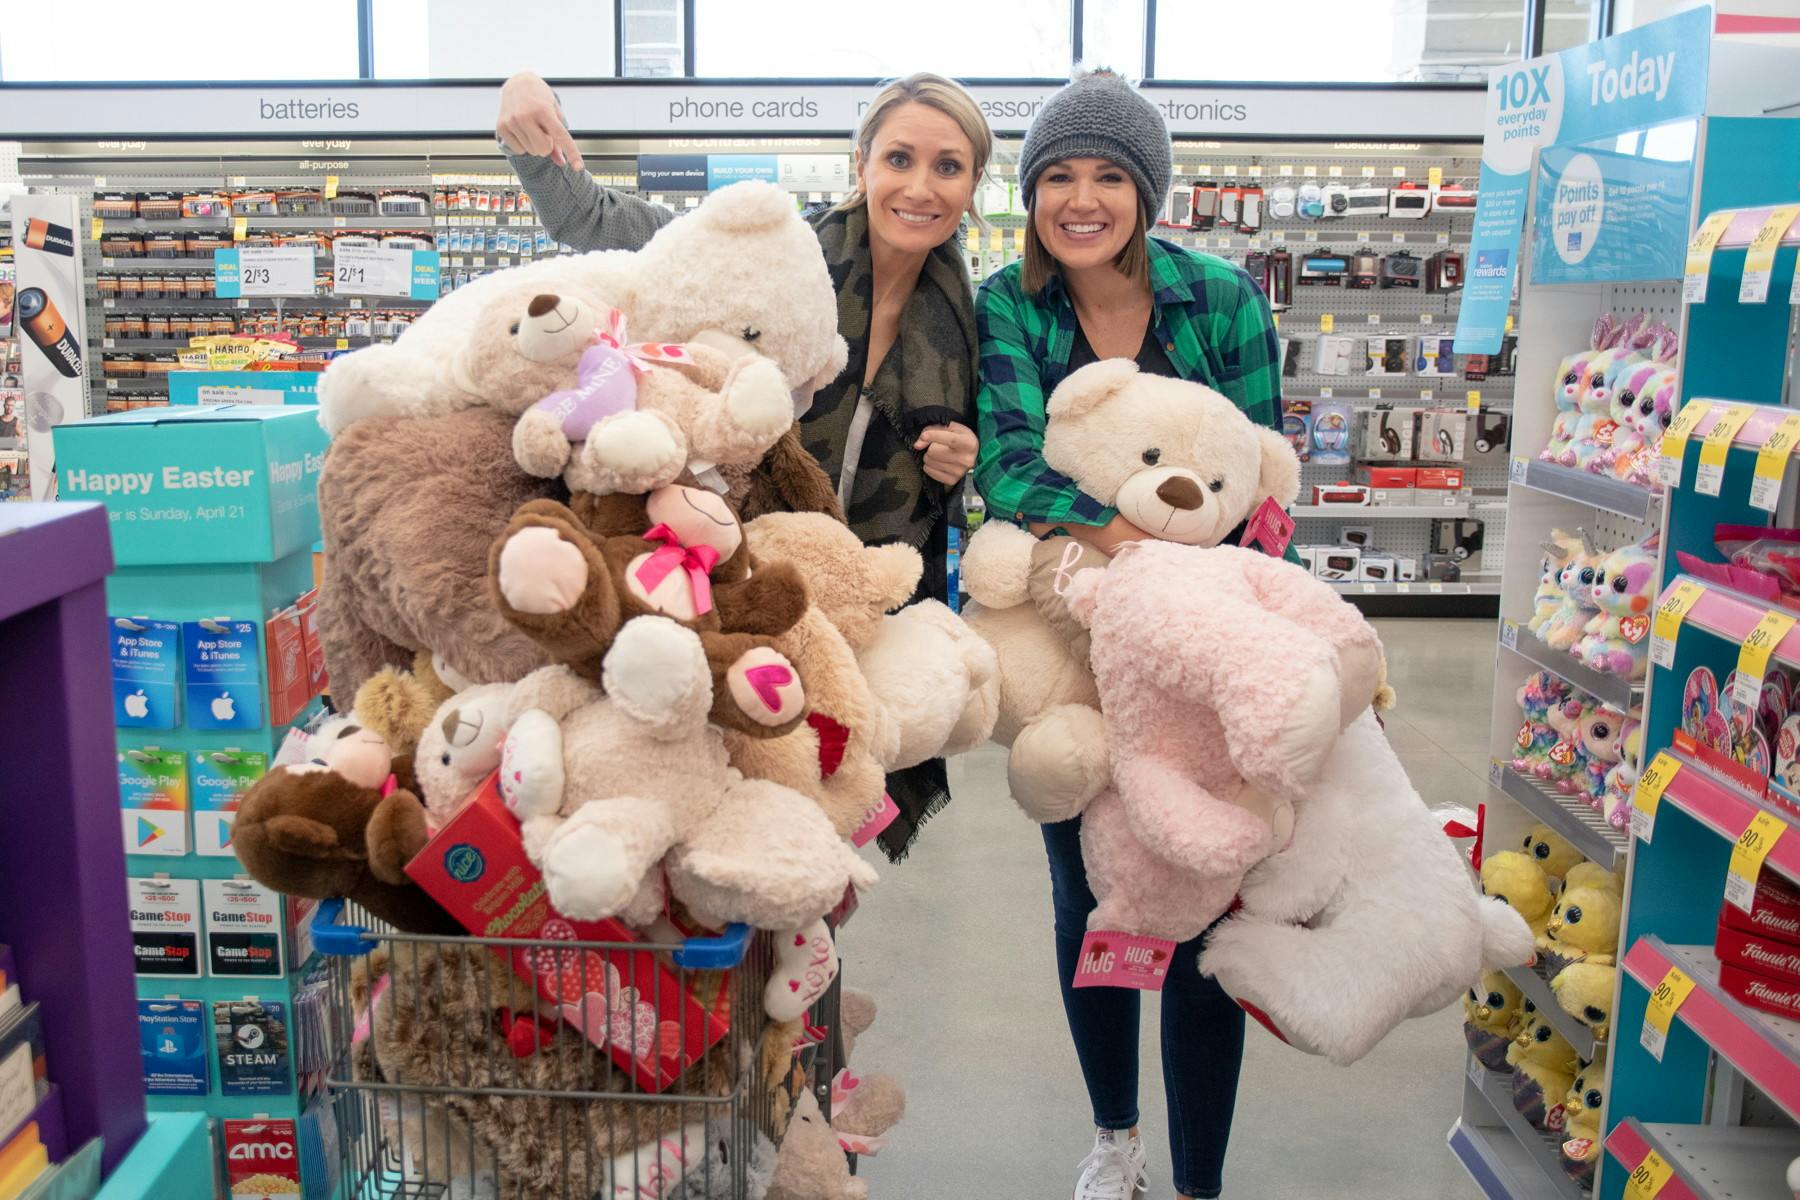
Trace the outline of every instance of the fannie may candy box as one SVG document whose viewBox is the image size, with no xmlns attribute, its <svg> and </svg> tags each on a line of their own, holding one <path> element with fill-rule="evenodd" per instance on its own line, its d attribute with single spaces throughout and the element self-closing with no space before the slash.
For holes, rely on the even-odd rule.
<svg viewBox="0 0 1800 1200">
<path fill-rule="evenodd" d="M 1722 923 L 1716 933 L 1715 953 L 1723 965 L 1766 976 L 1800 982 L 1800 947 L 1734 929 Z"/>
<path fill-rule="evenodd" d="M 648 951 L 559 950 L 549 947 L 525 947 L 496 951 L 548 1003 L 648 1091 L 660 1093 L 726 1035 L 729 988 L 722 984 L 710 1010 L 687 991 L 679 974 Z M 502 801 L 493 775 L 407 866 L 406 872 L 477 937 L 600 942 L 637 942 L 639 937 L 617 921 L 574 921 L 561 916 L 549 903 L 541 875 L 525 855 L 517 823 Z"/>
<path fill-rule="evenodd" d="M 1800 1018 L 1800 981 L 1773 977 L 1744 970 L 1738 967 L 1721 964 L 1719 981 L 1722 989 L 1729 995 L 1751 1006 L 1791 1020 Z"/>
<path fill-rule="evenodd" d="M 1753 898 L 1751 911 L 1747 913 L 1728 902 L 1721 907 L 1720 926 L 1766 939 L 1800 946 L 1800 896 L 1793 884 L 1765 869 L 1759 880 Z"/>
<path fill-rule="evenodd" d="M 142 409 L 58 426 L 54 432 L 56 463 L 61 499 L 101 501 L 108 507 L 115 559 L 120 566 L 268 562 L 310 547 L 320 539 L 316 487 L 328 440 L 311 406 L 267 407 L 229 405 L 219 407 Z"/>
</svg>

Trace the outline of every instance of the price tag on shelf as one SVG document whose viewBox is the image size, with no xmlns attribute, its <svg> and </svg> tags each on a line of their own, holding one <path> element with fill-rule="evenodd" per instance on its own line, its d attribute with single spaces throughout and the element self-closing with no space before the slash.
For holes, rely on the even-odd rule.
<svg viewBox="0 0 1800 1200">
<path fill-rule="evenodd" d="M 1365 165 L 1360 168 L 1360 173 L 1363 178 L 1373 178 L 1376 174 L 1376 168 L 1371 165 Z"/>
<path fill-rule="evenodd" d="M 1278 174 L 1283 177 L 1289 177 L 1293 175 L 1294 169 L 1291 164 L 1283 164 L 1278 167 Z"/>
<path fill-rule="evenodd" d="M 1303 171 L 1304 176 L 1310 178 L 1316 178 L 1318 175 L 1318 167 L 1315 165 L 1306 165 Z"/>
<path fill-rule="evenodd" d="M 1745 265 L 1738 299 L 1740 304 L 1758 304 L 1766 302 L 1770 288 L 1775 256 L 1784 237 L 1800 214 L 1800 205 L 1777 206 L 1752 239 L 1746 254 Z"/>
<path fill-rule="evenodd" d="M 104 228 L 104 218 L 94 217 L 91 222 L 91 240 L 98 242 L 102 239 Z"/>
<path fill-rule="evenodd" d="M 339 187 L 339 177 L 334 175 L 326 175 L 323 190 L 323 199 L 328 201 L 337 198 Z"/>
<path fill-rule="evenodd" d="M 233 242 L 241 242 L 246 239 L 248 228 L 248 217 L 239 216 L 233 219 Z"/>
<path fill-rule="evenodd" d="M 1471 412 L 1478 412 L 1481 407 L 1482 393 L 1478 390 L 1469 390 L 1466 394 L 1466 401 L 1467 409 Z"/>
<path fill-rule="evenodd" d="M 1411 590 L 1411 584 L 1408 582 L 1398 582 L 1393 585 L 1397 593 L 1405 594 L 1409 594 Z"/>
<path fill-rule="evenodd" d="M 1776 509 L 1789 458 L 1800 439 L 1800 412 L 1790 412 L 1785 416 L 1759 450 L 1755 465 L 1750 494 L 1750 504 L 1762 510 L 1772 512 Z"/>
<path fill-rule="evenodd" d="M 1725 901 L 1748 913 L 1752 906 L 1757 880 L 1766 859 L 1787 828 L 1786 823 L 1767 810 L 1759 810 L 1739 837 L 1732 851 L 1725 886 Z"/>
<path fill-rule="evenodd" d="M 1340 165 L 1333 165 L 1328 167 L 1328 178 L 1341 178 L 1343 175 L 1343 167 Z"/>
<path fill-rule="evenodd" d="M 1657 1062 L 1662 1061 L 1668 1033 L 1673 1018 L 1694 989 L 1696 982 L 1678 967 L 1672 966 L 1651 992 L 1639 1041 Z M 1656 1192 L 1652 1191 L 1644 1194 L 1653 1196 Z"/>
<path fill-rule="evenodd" d="M 1504 329 L 1505 333 L 1513 333 L 1515 325 L 1515 317 L 1510 314 L 1506 317 Z"/>
<path fill-rule="evenodd" d="M 1442 183 L 1443 173 L 1442 167 L 1438 166 L 1433 166 L 1428 169 L 1428 185 L 1433 188 L 1440 187 Z"/>
<path fill-rule="evenodd" d="M 1283 230 L 1273 230 L 1270 235 L 1271 239 L 1276 242 L 1285 242 L 1287 239 L 1287 231 Z"/>
<path fill-rule="evenodd" d="M 1440 594 L 1444 591 L 1444 586 L 1442 582 L 1433 581 L 1428 584 L 1428 591 L 1434 594 Z"/>
<path fill-rule="evenodd" d="M 261 296 L 311 296 L 315 294 L 315 269 L 313 249 L 302 247 L 247 247 L 215 250 L 214 255 L 215 295 L 221 298 Z"/>
<path fill-rule="evenodd" d="M 1376 594 L 1378 590 L 1377 586 L 1373 583 L 1363 583 L 1361 586 L 1363 594 Z"/>
<path fill-rule="evenodd" d="M 1658 464 L 1658 480 L 1666 487 L 1679 487 L 1687 444 L 1690 436 L 1704 415 L 1712 409 L 1709 401 L 1695 399 L 1683 406 L 1663 436 Z"/>
<path fill-rule="evenodd" d="M 1687 613 L 1705 592 L 1704 586 L 1692 579 L 1685 578 L 1678 580 L 1659 606 L 1653 621 L 1650 661 L 1657 666 L 1667 668 L 1672 667 L 1680 627 Z"/>
<path fill-rule="evenodd" d="M 1673 1169 L 1655 1150 L 1650 1150 L 1627 1179 L 1624 1195 L 1625 1200 L 1654 1200 L 1673 1177 Z M 1658 1061 L 1662 1057 L 1657 1053 Z"/>
<path fill-rule="evenodd" d="M 415 293 L 415 251 L 411 249 L 348 245 L 340 244 L 335 248 L 333 267 L 333 294 L 340 295 L 412 297 Z"/>
<path fill-rule="evenodd" d="M 1335 324 L 1335 319 L 1334 314 L 1328 313 L 1320 315 L 1319 322 L 1319 329 L 1321 333 L 1328 334 L 1333 332 Z"/>
<path fill-rule="evenodd" d="M 1511 460 L 1509 475 L 1509 482 L 1523 484 L 1527 480 L 1529 460 L 1523 456 L 1514 456 Z"/>
<path fill-rule="evenodd" d="M 1509 620 L 1503 622 L 1500 639 L 1501 645 L 1508 649 L 1516 650 L 1518 638 L 1518 624 Z"/>
<path fill-rule="evenodd" d="M 1498 760 L 1490 760 L 1488 775 L 1489 783 L 1496 788 L 1503 788 L 1506 770 L 1505 765 Z"/>
<path fill-rule="evenodd" d="M 1430 325 L 1434 323 L 1436 319 L 1433 313 L 1420 313 L 1418 318 L 1421 325 Z"/>
<path fill-rule="evenodd" d="M 1306 230 L 1304 234 L 1305 240 L 1310 243 L 1316 243 L 1319 239 L 1317 230 Z"/>
<path fill-rule="evenodd" d="M 1403 232 L 1394 232 L 1391 236 L 1391 241 L 1395 244 L 1404 244 L 1406 240 L 1406 234 Z"/>
<path fill-rule="evenodd" d="M 1740 647 L 1736 674 L 1730 697 L 1745 710 L 1754 712 L 1759 704 L 1770 656 L 1796 624 L 1796 616 L 1772 610 L 1765 614 Z"/>
<path fill-rule="evenodd" d="M 1681 768 L 1681 764 L 1666 751 L 1660 751 L 1639 778 L 1632 796 L 1632 810 L 1630 816 L 1630 830 L 1633 836 L 1647 844 L 1651 842 L 1657 809 L 1663 794 Z"/>
<path fill-rule="evenodd" d="M 1367 317 L 1367 322 L 1371 325 L 1378 325 L 1382 323 L 1382 318 L 1380 314 L 1376 313 L 1370 313 Z"/>
<path fill-rule="evenodd" d="M 1226 164 L 1222 170 L 1223 177 L 1234 178 L 1238 175 L 1238 167 L 1233 164 Z"/>
<path fill-rule="evenodd" d="M 1703 439 L 1697 471 L 1695 489 L 1699 494 L 1717 497 L 1720 493 L 1725 468 L 1735 435 L 1749 419 L 1753 411 L 1748 405 L 1732 405 L 1721 412 Z"/>
<path fill-rule="evenodd" d="M 1436 244 L 1445 245 L 1449 244 L 1450 236 L 1448 233 L 1439 233 L 1435 236 Z"/>
<path fill-rule="evenodd" d="M 1395 178 L 1404 178 L 1406 174 L 1406 168 L 1403 164 L 1391 168 L 1391 175 Z"/>
<path fill-rule="evenodd" d="M 1376 388 L 1370 388 L 1368 391 L 1368 398 L 1378 400 L 1382 398 L 1382 389 Z"/>
<path fill-rule="evenodd" d="M 1682 298 L 1684 303 L 1703 303 L 1706 297 L 1711 263 L 1716 246 L 1736 214 L 1730 210 L 1711 213 L 1695 232 L 1688 248 L 1684 272 Z"/>
<path fill-rule="evenodd" d="M 1329 387 L 1320 387 L 1320 395 L 1322 399 L 1330 399 L 1334 398 L 1334 389 Z"/>
<path fill-rule="evenodd" d="M 1372 235 L 1369 231 L 1358 231 L 1356 234 L 1356 241 L 1360 244 L 1371 242 Z"/>
<path fill-rule="evenodd" d="M 336 339 L 336 349 L 341 350 L 346 350 L 350 348 L 349 343 L 349 339 L 345 337 L 340 337 Z"/>
<path fill-rule="evenodd" d="M 1477 1057 L 1472 1053 L 1467 1056 L 1466 1069 L 1468 1079 L 1478 1087 L 1483 1086 L 1487 1074 L 1486 1070 Z"/>
</svg>

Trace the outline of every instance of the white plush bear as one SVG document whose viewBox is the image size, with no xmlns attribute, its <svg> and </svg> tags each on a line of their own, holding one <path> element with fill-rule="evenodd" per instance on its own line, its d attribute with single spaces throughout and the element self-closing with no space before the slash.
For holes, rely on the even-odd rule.
<svg viewBox="0 0 1800 1200">
<path fill-rule="evenodd" d="M 381 415 L 430 416 L 471 407 L 498 407 L 516 415 L 554 389 L 575 386 L 575 365 L 609 307 L 623 312 L 627 336 L 636 342 L 687 343 L 705 336 L 718 349 L 732 344 L 752 350 L 778 367 L 797 407 L 842 370 L 848 351 L 837 331 L 836 298 L 816 237 L 797 212 L 791 195 L 770 184 L 750 180 L 715 191 L 689 215 L 664 227 L 640 252 L 612 251 L 553 258 L 486 276 L 439 300 L 391 346 L 373 346 L 333 361 L 320 383 L 321 422 L 334 435 L 355 421 Z M 555 370 L 521 372 L 517 390 L 499 397 L 480 382 L 484 375 L 471 355 L 495 354 L 499 348 Z"/>
<path fill-rule="evenodd" d="M 1522 918 L 1503 902 L 1481 896 L 1468 869 L 1437 819 L 1413 789 L 1371 711 L 1343 732 L 1316 781 L 1298 801 L 1292 843 L 1248 872 L 1239 891 L 1243 908 L 1212 932 L 1199 967 L 1284 1041 L 1343 1066 L 1364 1057 L 1400 1021 L 1434 1012 L 1454 1002 L 1483 970 L 1524 964 L 1533 958 L 1533 936 Z"/>
<path fill-rule="evenodd" d="M 425 804 L 428 824 L 434 829 L 442 827 L 463 805 L 488 776 L 499 767 L 514 685 L 488 684 L 468 686 L 443 702 L 420 734 L 413 762 L 420 796 Z"/>
</svg>

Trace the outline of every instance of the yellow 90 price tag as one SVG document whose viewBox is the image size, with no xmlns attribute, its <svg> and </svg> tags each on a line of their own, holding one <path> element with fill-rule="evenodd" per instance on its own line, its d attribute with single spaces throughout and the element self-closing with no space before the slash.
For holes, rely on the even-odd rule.
<svg viewBox="0 0 1800 1200">
<path fill-rule="evenodd" d="M 1760 700 L 1769 660 L 1773 652 L 1796 624 L 1796 616 L 1773 610 L 1766 613 L 1740 647 L 1736 674 L 1731 693 L 1731 700 L 1754 712 Z"/>
<path fill-rule="evenodd" d="M 1690 243 L 1686 260 L 1683 283 L 1683 302 L 1688 303 L 1703 303 L 1706 297 L 1710 266 L 1715 248 L 1736 214 L 1728 210 L 1710 214 L 1696 231 Z"/>
<path fill-rule="evenodd" d="M 1627 1181 L 1624 1193 L 1626 1200 L 1654 1200 L 1673 1177 L 1673 1168 L 1655 1151 L 1651 1149 L 1632 1172 Z"/>
<path fill-rule="evenodd" d="M 1639 1041 L 1658 1062 L 1662 1060 L 1668 1034 L 1673 1018 L 1695 987 L 1695 981 L 1678 967 L 1672 966 L 1651 992 Z"/>
<path fill-rule="evenodd" d="M 1776 207 L 1752 239 L 1746 254 L 1745 266 L 1738 298 L 1740 304 L 1758 304 L 1767 302 L 1775 256 L 1783 239 L 1800 214 L 1800 204 Z"/>
<path fill-rule="evenodd" d="M 1732 851 L 1725 888 L 1725 900 L 1747 913 L 1751 910 L 1758 877 L 1765 861 L 1786 830 L 1786 823 L 1767 810 L 1759 810 L 1740 836 Z"/>
<path fill-rule="evenodd" d="M 1685 577 L 1675 583 L 1659 605 L 1653 621 L 1650 657 L 1655 665 L 1666 668 L 1673 667 L 1676 642 L 1681 624 L 1687 613 L 1705 592 L 1704 585 Z"/>
<path fill-rule="evenodd" d="M 1747 405 L 1732 405 L 1722 410 L 1704 437 L 1701 448 L 1695 486 L 1696 491 L 1702 495 L 1719 496 L 1723 477 L 1730 450 L 1736 435 L 1754 412 Z"/>
<path fill-rule="evenodd" d="M 1657 808 L 1663 795 L 1681 769 L 1681 763 L 1665 751 L 1661 751 L 1641 775 L 1633 793 L 1630 826 L 1633 835 L 1647 844 L 1651 842 Z"/>
<path fill-rule="evenodd" d="M 1777 506 L 1789 459 L 1796 445 L 1800 443 L 1800 412 L 1790 412 L 1782 420 L 1759 450 L 1755 465 L 1750 495 L 1750 504 L 1765 511 L 1774 512 Z"/>
<path fill-rule="evenodd" d="M 1688 440 L 1700 421 L 1712 408 L 1711 402 L 1696 399 L 1689 402 L 1682 407 L 1663 436 L 1658 467 L 1658 479 L 1666 487 L 1679 487 Z"/>
</svg>

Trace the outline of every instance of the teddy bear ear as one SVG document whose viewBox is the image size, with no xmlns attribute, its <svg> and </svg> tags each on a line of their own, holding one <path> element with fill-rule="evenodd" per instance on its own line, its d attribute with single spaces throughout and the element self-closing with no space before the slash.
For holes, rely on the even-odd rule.
<svg viewBox="0 0 1800 1200">
<path fill-rule="evenodd" d="M 1091 411 L 1131 384 L 1139 374 L 1137 363 L 1128 359 L 1108 359 L 1079 368 L 1054 389 L 1046 407 L 1046 417 L 1079 416 Z"/>
<path fill-rule="evenodd" d="M 1085 627 L 1091 626 L 1097 604 L 1099 588 L 1105 577 L 1104 568 L 1085 568 L 1075 573 L 1071 578 L 1063 595 L 1063 599 L 1070 613 Z"/>
<path fill-rule="evenodd" d="M 901 544 L 891 544 L 864 550 L 865 561 L 869 564 L 872 583 L 877 592 L 877 597 L 886 609 L 898 608 L 913 596 L 922 575 L 922 558 L 912 547 Z"/>
<path fill-rule="evenodd" d="M 743 181 L 720 189 L 709 195 L 688 219 L 701 221 L 705 225 L 731 233 L 751 233 L 772 229 L 791 219 L 798 218 L 792 195 L 771 184 L 760 181 Z"/>
<path fill-rule="evenodd" d="M 1258 495 L 1271 497 L 1284 508 L 1294 504 L 1299 492 L 1300 468 L 1297 456 L 1292 446 L 1283 435 L 1272 430 L 1259 428 L 1257 432 L 1261 454 Z"/>
</svg>

